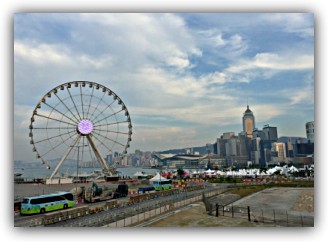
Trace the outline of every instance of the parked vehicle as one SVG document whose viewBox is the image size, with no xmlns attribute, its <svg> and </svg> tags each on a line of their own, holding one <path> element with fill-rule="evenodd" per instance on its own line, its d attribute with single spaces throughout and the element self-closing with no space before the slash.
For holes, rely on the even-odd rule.
<svg viewBox="0 0 328 242">
<path fill-rule="evenodd" d="M 25 215 L 26 214 L 32 214 L 43 213 L 51 211 L 73 207 L 75 204 L 73 196 L 73 194 L 69 192 L 59 192 L 61 193 L 56 193 L 52 194 L 44 195 L 37 196 L 24 198 L 21 202 L 21 208 L 20 213 Z"/>
</svg>

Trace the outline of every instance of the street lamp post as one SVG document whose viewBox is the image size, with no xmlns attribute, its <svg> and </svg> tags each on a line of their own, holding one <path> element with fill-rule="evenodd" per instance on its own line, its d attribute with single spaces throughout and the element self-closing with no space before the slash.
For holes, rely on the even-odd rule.
<svg viewBox="0 0 328 242">
<path fill-rule="evenodd" d="M 160 185 L 160 190 L 162 190 L 161 178 L 162 170 L 161 168 L 160 171 L 160 183 L 159 181 Z"/>
<path fill-rule="evenodd" d="M 89 145 L 78 145 L 76 146 L 70 146 L 73 147 L 77 147 L 77 151 L 78 149 L 77 154 L 77 169 L 76 180 L 77 178 L 76 183 L 76 190 L 75 190 L 77 194 L 77 184 L 79 180 L 78 174 L 79 162 L 79 151 L 80 147 L 85 147 Z"/>
</svg>

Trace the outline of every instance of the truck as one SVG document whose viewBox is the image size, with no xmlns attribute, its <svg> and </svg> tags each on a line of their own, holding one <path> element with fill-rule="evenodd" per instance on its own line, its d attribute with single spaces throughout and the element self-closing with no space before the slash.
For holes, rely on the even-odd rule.
<svg viewBox="0 0 328 242">
<path fill-rule="evenodd" d="M 100 189 L 96 183 L 93 183 L 91 191 L 87 192 L 84 189 L 83 198 L 83 199 L 85 203 L 92 203 L 110 200 L 111 199 L 115 199 L 123 197 L 126 197 L 128 194 L 128 185 L 126 184 L 119 184 L 117 188 L 113 191 L 106 191 L 101 188 Z"/>
</svg>

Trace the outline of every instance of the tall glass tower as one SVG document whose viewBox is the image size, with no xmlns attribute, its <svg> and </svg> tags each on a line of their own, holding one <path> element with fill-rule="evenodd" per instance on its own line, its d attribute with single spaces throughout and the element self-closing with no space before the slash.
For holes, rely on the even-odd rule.
<svg viewBox="0 0 328 242">
<path fill-rule="evenodd" d="M 249 105 L 247 105 L 247 108 L 244 113 L 242 121 L 243 121 L 243 130 L 247 135 L 250 138 L 252 138 L 253 131 L 255 127 L 255 118 L 252 111 L 249 109 Z"/>
</svg>

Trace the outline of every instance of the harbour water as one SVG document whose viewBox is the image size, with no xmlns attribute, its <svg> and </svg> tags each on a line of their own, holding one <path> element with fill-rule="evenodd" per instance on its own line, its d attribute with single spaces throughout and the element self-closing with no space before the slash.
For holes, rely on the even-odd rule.
<svg viewBox="0 0 328 242">
<path fill-rule="evenodd" d="M 50 176 L 53 171 L 54 170 L 49 170 L 42 166 L 38 167 L 29 167 L 17 169 L 15 169 L 15 173 L 17 171 L 21 173 L 22 173 L 21 178 L 31 179 L 38 178 L 45 178 Z M 137 172 L 143 172 L 150 175 L 155 175 L 160 170 L 151 168 L 133 167 L 121 167 L 116 169 L 119 173 L 120 171 L 120 175 L 126 177 L 131 177 Z M 73 167 L 69 168 L 68 168 L 64 171 L 58 172 L 57 176 L 61 176 L 62 175 L 66 176 L 70 175 L 75 176 L 77 173 L 77 169 Z M 92 173 L 95 170 L 100 170 L 100 168 L 80 168 L 79 167 L 78 172 L 79 175 Z"/>
</svg>

